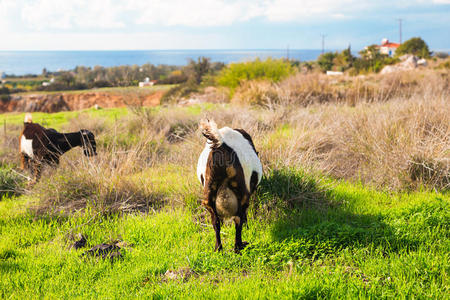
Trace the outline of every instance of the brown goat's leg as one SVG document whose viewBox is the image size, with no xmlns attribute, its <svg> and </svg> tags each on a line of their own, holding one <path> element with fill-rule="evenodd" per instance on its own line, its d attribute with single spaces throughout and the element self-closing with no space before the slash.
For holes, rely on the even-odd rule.
<svg viewBox="0 0 450 300">
<path fill-rule="evenodd" d="M 217 182 L 207 182 L 205 190 L 205 197 L 202 203 L 207 209 L 211 215 L 211 222 L 213 226 L 215 233 L 216 238 L 215 251 L 221 251 L 223 247 L 221 241 L 220 232 L 221 222 L 216 210 L 215 201 L 217 194 Z"/>
<path fill-rule="evenodd" d="M 244 222 L 245 218 L 246 219 L 245 215 L 245 211 L 244 213 L 240 214 L 240 217 L 236 217 L 234 218 L 235 224 L 235 231 L 236 229 L 235 236 L 235 247 L 234 249 L 236 253 L 240 253 L 241 250 L 245 248 L 248 244 L 247 242 L 243 242 L 242 239 L 242 229 Z"/>
<path fill-rule="evenodd" d="M 22 153 L 20 154 L 21 156 L 21 168 L 22 170 L 29 169 L 29 158 Z"/>
<path fill-rule="evenodd" d="M 38 182 L 41 176 L 41 170 L 42 166 L 40 162 L 34 161 L 33 166 L 33 177 L 32 184 L 34 184 Z"/>
<path fill-rule="evenodd" d="M 220 232 L 220 220 L 214 210 L 211 214 L 211 220 L 213 227 L 215 231 L 216 242 L 215 247 L 215 251 L 221 251 L 223 248 L 221 241 Z"/>
</svg>

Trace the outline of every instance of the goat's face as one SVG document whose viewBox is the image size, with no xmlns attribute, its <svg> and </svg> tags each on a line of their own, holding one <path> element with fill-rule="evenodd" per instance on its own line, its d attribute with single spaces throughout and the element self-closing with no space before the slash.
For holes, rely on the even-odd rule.
<svg viewBox="0 0 450 300">
<path fill-rule="evenodd" d="M 83 151 L 84 155 L 88 156 L 88 157 L 97 155 L 96 148 L 96 143 L 94 134 L 88 130 L 83 129 L 81 130 L 80 130 L 82 138 L 82 143 Z"/>
</svg>

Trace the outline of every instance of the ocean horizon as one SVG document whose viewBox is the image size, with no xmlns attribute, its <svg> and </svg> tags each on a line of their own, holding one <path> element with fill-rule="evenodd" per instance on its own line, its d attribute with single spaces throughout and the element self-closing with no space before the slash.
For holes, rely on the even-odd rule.
<svg viewBox="0 0 450 300">
<path fill-rule="evenodd" d="M 208 57 L 214 62 L 221 62 L 226 63 L 239 62 L 251 60 L 258 58 L 265 59 L 269 57 L 276 58 L 286 58 L 303 61 L 307 61 L 316 60 L 321 53 L 321 49 L 227 49 L 205 50 L 195 50 L 190 50 L 81 50 L 71 51 L 67 50 L 55 51 L 0 51 L 0 73 L 12 75 L 41 74 L 44 68 L 52 72 L 62 70 L 70 70 L 78 66 L 92 67 L 97 66 L 109 67 L 123 65 L 142 65 L 148 63 L 155 65 L 186 65 L 190 59 L 195 60 L 200 57 Z"/>
</svg>

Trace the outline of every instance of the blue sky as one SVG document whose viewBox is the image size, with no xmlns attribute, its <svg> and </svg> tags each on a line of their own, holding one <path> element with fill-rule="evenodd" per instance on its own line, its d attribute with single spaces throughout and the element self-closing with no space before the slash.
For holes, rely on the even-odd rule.
<svg viewBox="0 0 450 300">
<path fill-rule="evenodd" d="M 288 46 L 292 49 L 321 49 L 321 34 L 326 34 L 325 45 L 327 49 L 343 49 L 350 44 L 355 51 L 369 44 L 378 43 L 385 37 L 394 42 L 399 40 L 398 17 L 403 19 L 403 40 L 417 36 L 422 37 L 433 50 L 450 50 L 450 0 L 304 0 L 255 0 L 239 1 L 205 0 L 190 1 L 182 0 L 131 0 L 125 1 L 104 0 L 0 0 L 0 50 L 104 50 L 175 49 L 283 49 Z"/>
</svg>

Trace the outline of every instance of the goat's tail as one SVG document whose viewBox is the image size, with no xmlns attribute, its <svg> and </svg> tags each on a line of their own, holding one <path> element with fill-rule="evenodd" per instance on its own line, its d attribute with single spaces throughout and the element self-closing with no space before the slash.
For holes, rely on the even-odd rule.
<svg viewBox="0 0 450 300">
<path fill-rule="evenodd" d="M 212 142 L 212 146 L 214 147 L 218 147 L 222 145 L 223 141 L 222 135 L 220 133 L 217 127 L 217 125 L 213 120 L 209 120 L 208 119 L 200 121 L 200 128 L 202 133 L 208 140 Z"/>
<path fill-rule="evenodd" d="M 25 114 L 24 123 L 32 123 L 32 117 L 31 113 L 27 113 Z"/>
</svg>

